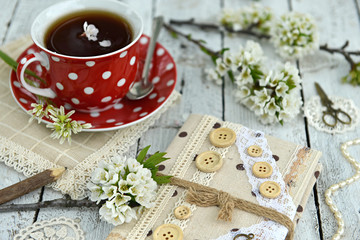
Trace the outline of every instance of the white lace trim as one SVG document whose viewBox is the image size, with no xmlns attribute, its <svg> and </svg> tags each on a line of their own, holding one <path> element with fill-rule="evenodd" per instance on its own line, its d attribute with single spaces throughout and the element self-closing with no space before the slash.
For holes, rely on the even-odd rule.
<svg viewBox="0 0 360 240">
<path fill-rule="evenodd" d="M 244 165 L 249 181 L 252 186 L 252 191 L 256 194 L 256 198 L 260 205 L 274 209 L 286 215 L 291 219 L 293 219 L 296 212 L 296 208 L 291 197 L 286 190 L 286 186 L 282 176 L 272 156 L 272 153 L 263 132 L 258 131 L 254 131 L 243 126 L 237 133 L 237 138 L 236 143 L 239 153 Z M 240 232 L 243 233 L 252 233 L 259 237 L 259 239 L 285 239 L 288 229 L 277 222 L 264 220 L 260 223 L 246 228 L 242 228 Z M 273 181 L 278 183 L 282 190 L 280 196 L 274 199 L 266 198 L 261 195 L 258 189 L 261 183 L 266 181 Z M 263 179 L 254 177 L 252 173 L 252 167 L 254 163 L 261 161 L 269 163 L 273 169 L 273 173 L 269 178 Z M 262 155 L 256 158 L 252 157 L 247 154 L 247 148 L 252 145 L 258 145 L 263 151 Z M 231 232 L 226 235 L 217 238 L 217 240 L 224 240 L 229 238 L 233 233 Z"/>
<path fill-rule="evenodd" d="M 179 92 L 174 91 L 165 104 L 155 115 L 133 126 L 117 131 L 109 141 L 101 148 L 78 164 L 72 169 L 66 171 L 60 179 L 50 185 L 50 186 L 64 194 L 70 195 L 72 199 L 80 199 L 86 197 L 87 191 L 86 184 L 88 181 L 92 172 L 97 166 L 99 161 L 106 159 L 110 156 L 118 154 L 123 155 L 141 136 L 151 126 L 155 123 L 155 122 L 180 96 Z M 0 136 L 0 161 L 29 177 L 49 168 L 60 167 L 39 155 L 28 150 L 12 141 Z"/>
<path fill-rule="evenodd" d="M 170 171 L 169 175 L 175 176 L 181 178 L 185 175 L 197 152 L 198 152 L 213 126 L 216 122 L 215 118 L 208 116 L 204 116 L 195 130 L 191 135 L 187 143 L 184 148 L 179 155 L 175 162 L 176 163 Z M 145 239 L 148 233 L 151 229 L 162 212 L 164 207 L 170 199 L 176 188 L 176 187 L 168 184 L 160 187 L 156 201 L 155 200 L 156 205 L 152 208 L 142 214 L 136 224 L 126 238 L 128 240 L 141 240 Z"/>
<path fill-rule="evenodd" d="M 230 232 L 225 235 L 219 237 L 215 240 L 233 240 L 236 235 L 241 233 L 244 234 L 250 234 L 250 233 L 254 234 L 254 239 L 271 240 L 275 240 L 284 239 L 287 233 L 287 229 L 281 225 L 280 224 L 276 224 L 275 225 L 273 221 L 263 221 L 259 223 L 246 228 L 240 228 L 238 231 Z M 284 236 L 283 238 L 280 236 Z"/>
<path fill-rule="evenodd" d="M 56 218 L 46 221 L 36 222 L 30 226 L 24 229 L 20 230 L 20 232 L 14 236 L 14 240 L 85 240 L 84 233 L 80 227 L 78 223 L 77 223 L 72 219 L 62 217 Z"/>
<path fill-rule="evenodd" d="M 323 131 L 329 133 L 343 133 L 347 131 L 354 130 L 357 125 L 358 125 L 359 121 L 359 109 L 355 105 L 352 100 L 334 96 L 329 96 L 329 97 L 333 103 L 333 107 L 336 109 L 339 108 L 350 115 L 352 119 L 351 124 L 343 124 L 339 123 L 334 127 L 330 127 L 324 124 L 322 120 L 323 111 L 327 109 L 321 103 L 320 96 L 312 96 L 309 100 L 305 102 L 304 113 L 308 120 L 308 123 L 319 131 Z"/>
<path fill-rule="evenodd" d="M 183 205 L 188 206 L 193 214 L 197 208 L 197 206 L 192 204 L 190 204 L 185 201 L 186 195 L 188 191 L 187 190 L 183 192 L 181 196 L 175 204 L 172 210 L 168 215 L 168 216 L 164 221 L 164 223 L 170 223 L 175 224 L 181 228 L 183 230 L 187 227 L 187 223 L 188 223 L 190 219 L 181 220 L 176 218 L 174 214 L 173 215 L 175 208 L 176 208 Z M 197 170 L 190 181 L 193 182 L 206 186 L 209 186 L 211 181 L 216 173 L 217 172 L 208 173 L 202 172 L 198 170 Z M 213 146 L 211 146 L 209 150 L 214 151 L 218 153 L 223 157 L 221 158 L 225 158 L 226 154 L 228 151 L 229 147 L 225 148 L 220 148 Z M 223 122 L 225 123 L 221 126 L 224 127 L 233 128 L 234 124 L 230 124 L 229 122 Z"/>
</svg>

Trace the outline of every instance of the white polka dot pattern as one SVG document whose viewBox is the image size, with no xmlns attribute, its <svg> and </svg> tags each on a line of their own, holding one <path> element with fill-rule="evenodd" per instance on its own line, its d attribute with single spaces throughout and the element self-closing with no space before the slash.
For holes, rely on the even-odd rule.
<svg viewBox="0 0 360 240">
<path fill-rule="evenodd" d="M 102 78 L 105 80 L 109 78 L 110 78 L 111 74 L 111 72 L 109 71 L 107 71 L 102 74 Z"/>
<path fill-rule="evenodd" d="M 112 80 L 116 86 L 115 91 L 120 93 L 122 88 L 127 87 L 131 85 L 126 75 L 119 76 L 109 68 L 105 68 L 101 71 L 96 68 L 101 67 L 99 63 L 92 59 L 85 60 L 79 68 L 75 67 L 64 73 L 66 79 L 53 83 L 57 94 L 63 94 L 62 91 L 69 91 L 68 86 L 72 84 L 65 81 L 77 80 L 80 85 L 80 89 L 63 104 L 67 111 L 78 108 L 84 104 L 90 97 L 92 101 L 99 101 L 98 105 L 94 104 L 86 108 L 87 112 L 76 111 L 73 116 L 79 123 L 91 123 L 93 126 L 91 130 L 110 129 L 116 129 L 127 126 L 141 119 L 142 120 L 152 115 L 163 104 L 170 95 L 176 83 L 176 72 L 174 63 L 169 53 L 161 45 L 157 45 L 154 56 L 156 60 L 156 65 L 154 64 L 150 74 L 150 81 L 155 84 L 154 91 L 149 94 L 146 98 L 138 101 L 131 101 L 125 97 L 121 98 L 114 93 L 104 93 L 107 95 L 98 96 L 97 87 L 85 81 L 86 74 L 84 75 L 81 69 L 90 71 L 94 71 L 98 81 L 102 84 L 102 80 L 107 83 Z M 136 67 L 139 62 L 143 60 L 149 41 L 148 37 L 145 36 L 139 40 L 144 44 L 138 43 L 142 53 L 138 56 L 129 51 L 119 52 L 117 56 L 119 62 L 127 61 L 128 66 Z M 14 93 L 16 99 L 26 110 L 30 110 L 34 99 L 28 96 L 23 92 L 18 89 L 24 89 L 13 73 L 10 86 Z M 40 76 L 44 76 L 39 70 L 45 71 L 37 61 L 28 68 L 35 72 Z M 63 58 L 56 56 L 49 56 L 51 62 L 63 61 Z M 26 55 L 25 53 L 32 49 L 28 48 L 18 59 L 20 62 Z M 108 106 L 105 111 L 105 106 Z"/>
<path fill-rule="evenodd" d="M 156 53 L 158 57 L 159 56 L 162 56 L 164 54 L 165 50 L 163 48 L 159 48 Z"/>
<path fill-rule="evenodd" d="M 137 107 L 133 109 L 133 112 L 138 112 L 142 110 L 142 107 Z"/>
<path fill-rule="evenodd" d="M 105 121 L 107 122 L 105 123 L 112 123 L 116 121 L 115 119 L 109 119 Z"/>
<path fill-rule="evenodd" d="M 102 97 L 101 102 L 106 103 L 104 102 L 109 102 L 112 98 L 109 96 L 103 98 Z"/>
<path fill-rule="evenodd" d="M 86 64 L 88 67 L 93 67 L 95 64 L 95 62 L 93 61 L 87 61 Z"/>
<path fill-rule="evenodd" d="M 17 81 L 15 81 L 13 82 L 14 86 L 16 86 L 17 88 L 21 88 L 21 84 Z"/>
<path fill-rule="evenodd" d="M 78 75 L 75 73 L 69 73 L 68 76 L 69 79 L 73 80 L 77 80 L 78 79 Z"/>
<path fill-rule="evenodd" d="M 27 52 L 27 54 L 31 54 L 35 53 L 35 50 L 33 49 L 29 49 Z"/>
<path fill-rule="evenodd" d="M 127 51 L 125 51 L 121 53 L 119 57 L 122 58 L 123 58 L 127 55 Z"/>
<path fill-rule="evenodd" d="M 157 93 L 152 93 L 149 97 L 149 99 L 154 99 L 157 95 Z"/>
<path fill-rule="evenodd" d="M 64 106 L 65 109 L 68 110 L 72 109 L 72 107 L 69 103 L 65 103 Z"/>
<path fill-rule="evenodd" d="M 60 62 L 60 59 L 58 57 L 52 56 L 51 55 L 52 60 L 56 62 Z"/>
<path fill-rule="evenodd" d="M 64 86 L 60 83 L 56 83 L 56 87 L 60 90 L 62 90 L 60 91 L 64 90 Z"/>
<path fill-rule="evenodd" d="M 74 104 L 78 104 L 81 102 L 76 98 L 72 98 L 71 100 Z"/>
<path fill-rule="evenodd" d="M 127 79 L 123 78 L 119 80 L 117 84 L 118 87 L 120 87 L 124 85 L 126 81 L 126 80 Z"/>
<path fill-rule="evenodd" d="M 140 43 L 144 45 L 148 43 L 148 38 L 144 37 L 143 37 L 140 39 Z"/>
<path fill-rule="evenodd" d="M 136 61 L 136 57 L 134 56 L 133 56 L 130 61 L 130 65 L 134 65 L 135 61 Z"/>
<path fill-rule="evenodd" d="M 85 94 L 88 94 L 89 95 L 93 93 L 94 91 L 95 90 L 91 87 L 86 87 L 84 90 Z"/>
<path fill-rule="evenodd" d="M 22 58 L 20 62 L 21 64 L 25 64 L 27 60 L 25 57 L 23 58 Z"/>
<path fill-rule="evenodd" d="M 123 104 L 119 103 L 120 104 L 115 104 L 114 107 L 114 109 L 118 110 L 123 108 L 125 106 Z"/>
<path fill-rule="evenodd" d="M 91 111 L 90 116 L 96 118 L 94 117 L 99 117 L 100 115 L 100 113 L 98 112 L 92 112 Z"/>
<path fill-rule="evenodd" d="M 166 85 L 169 86 L 173 85 L 175 81 L 172 79 L 173 80 L 169 80 Z"/>
<path fill-rule="evenodd" d="M 174 65 L 173 63 L 170 63 L 166 66 L 166 70 L 170 70 L 173 69 Z"/>
<path fill-rule="evenodd" d="M 26 99 L 22 98 L 20 98 L 19 101 L 25 104 L 29 103 L 28 102 Z"/>
<path fill-rule="evenodd" d="M 161 79 L 157 76 L 153 78 L 152 81 L 153 84 L 157 84 L 160 80 Z"/>
</svg>

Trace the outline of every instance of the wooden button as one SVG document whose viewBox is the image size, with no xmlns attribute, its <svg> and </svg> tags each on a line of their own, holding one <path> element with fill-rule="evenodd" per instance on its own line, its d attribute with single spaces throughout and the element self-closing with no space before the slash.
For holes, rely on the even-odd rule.
<svg viewBox="0 0 360 240">
<path fill-rule="evenodd" d="M 232 130 L 228 128 L 219 128 L 212 131 L 209 136 L 210 141 L 214 146 L 222 148 L 230 146 L 235 142 L 236 138 L 236 133 Z"/>
<path fill-rule="evenodd" d="M 259 146 L 255 145 L 250 146 L 247 150 L 248 154 L 253 157 L 257 157 L 261 156 L 263 151 L 262 150 Z"/>
<path fill-rule="evenodd" d="M 196 157 L 196 166 L 200 171 L 205 172 L 214 172 L 221 168 L 223 163 L 223 160 L 220 154 L 216 152 L 212 151 L 207 151 L 200 154 Z"/>
<path fill-rule="evenodd" d="M 265 162 L 257 162 L 253 165 L 252 169 L 253 175 L 259 178 L 267 178 L 271 176 L 273 171 L 272 167 L 269 163 Z"/>
<path fill-rule="evenodd" d="M 183 233 L 179 226 L 178 226 L 174 224 L 163 224 L 156 228 L 156 229 L 153 234 L 153 240 L 183 240 Z"/>
<path fill-rule="evenodd" d="M 261 194 L 262 195 L 267 198 L 275 198 L 279 196 L 281 192 L 281 187 L 276 182 L 270 181 L 266 181 L 261 184 L 259 190 Z"/>
<path fill-rule="evenodd" d="M 191 214 L 191 211 L 189 207 L 185 206 L 181 206 L 177 207 L 174 211 L 174 214 L 177 219 L 183 220 L 189 218 Z"/>
</svg>

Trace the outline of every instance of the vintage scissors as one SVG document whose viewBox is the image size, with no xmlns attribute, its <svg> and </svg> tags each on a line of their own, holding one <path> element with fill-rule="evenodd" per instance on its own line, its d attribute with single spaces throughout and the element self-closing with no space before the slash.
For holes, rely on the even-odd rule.
<svg viewBox="0 0 360 240">
<path fill-rule="evenodd" d="M 322 105 L 323 105 L 327 108 L 323 112 L 322 119 L 325 124 L 326 125 L 330 127 L 335 127 L 339 120 L 342 124 L 351 124 L 352 119 L 351 118 L 349 114 L 340 109 L 340 108 L 336 109 L 332 107 L 333 103 L 325 93 L 318 83 L 316 82 L 315 81 L 315 86 L 318 93 L 320 97 Z"/>
<path fill-rule="evenodd" d="M 254 234 L 250 233 L 251 234 L 238 234 L 232 239 L 235 240 L 240 237 L 246 237 L 242 239 L 249 240 L 250 240 L 254 238 Z"/>
</svg>

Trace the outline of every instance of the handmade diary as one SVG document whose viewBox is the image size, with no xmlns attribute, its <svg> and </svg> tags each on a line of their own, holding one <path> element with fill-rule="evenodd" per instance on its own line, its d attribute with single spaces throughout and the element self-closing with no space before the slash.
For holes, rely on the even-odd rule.
<svg viewBox="0 0 360 240">
<path fill-rule="evenodd" d="M 239 124 L 228 122 L 223 122 L 211 116 L 191 115 L 185 123 L 167 149 L 167 155 L 170 159 L 163 164 L 160 169 L 162 174 L 171 175 L 184 182 L 162 185 L 159 189 L 155 206 L 138 217 L 137 221 L 115 227 L 106 240 L 119 239 L 133 240 L 150 239 L 190 239 L 204 239 L 232 240 L 237 236 L 241 239 L 271 239 L 281 240 L 292 239 L 288 231 L 292 231 L 305 206 L 314 184 L 321 171 L 321 167 L 318 162 L 321 152 L 315 150 L 266 135 L 260 131 L 253 130 Z M 187 186 L 178 187 L 183 184 Z"/>
</svg>

